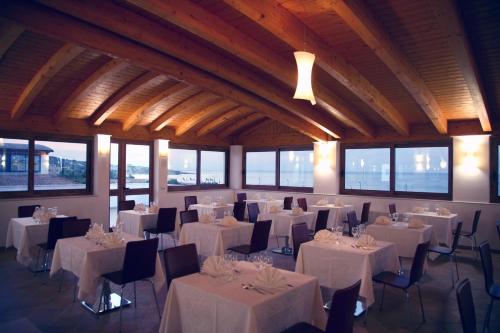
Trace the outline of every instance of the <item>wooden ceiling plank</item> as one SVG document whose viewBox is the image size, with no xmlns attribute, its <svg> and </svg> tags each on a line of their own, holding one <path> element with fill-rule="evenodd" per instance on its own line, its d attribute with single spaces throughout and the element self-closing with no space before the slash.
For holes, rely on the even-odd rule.
<svg viewBox="0 0 500 333">
<path fill-rule="evenodd" d="M 211 121 L 198 130 L 196 134 L 198 137 L 206 135 L 225 125 L 226 125 L 232 121 L 253 111 L 253 110 L 249 108 L 244 106 L 240 106 L 227 112 Z"/>
<path fill-rule="evenodd" d="M 22 27 L 14 23 L 9 20 L 1 19 L 0 22 L 0 61 L 4 55 L 10 47 L 17 39 L 22 33 L 24 30 Z"/>
<path fill-rule="evenodd" d="M 181 81 L 185 81 L 246 106 L 256 109 L 273 119 L 278 121 L 317 141 L 325 141 L 331 139 L 323 130 L 292 115 L 283 109 L 251 93 L 209 73 L 164 54 L 93 25 L 70 17 L 64 14 L 35 3 L 24 1 L 2 3 L 1 17 L 6 17 L 15 21 L 27 29 L 41 33 L 60 39 L 77 43 L 91 49 L 120 58 L 127 59 L 135 65 L 160 73 L 172 76 Z"/>
<path fill-rule="evenodd" d="M 146 84 L 150 81 L 159 76 L 158 74 L 151 72 L 145 72 L 129 82 L 119 89 L 103 102 L 97 109 L 89 118 L 89 122 L 91 125 L 98 126 L 102 124 L 118 107 L 129 95 L 137 89 Z"/>
<path fill-rule="evenodd" d="M 265 118 L 267 118 L 263 115 L 259 113 L 253 113 L 241 119 L 240 119 L 233 124 L 225 128 L 219 133 L 218 132 L 218 137 L 223 138 L 225 138 L 231 135 L 240 129 L 241 129 L 256 123 L 259 122 Z"/>
<path fill-rule="evenodd" d="M 11 119 L 20 119 L 28 109 L 32 102 L 50 80 L 53 77 L 67 64 L 84 51 L 84 49 L 71 43 L 67 43 L 58 49 L 40 68 L 24 88 L 17 100 L 11 112 Z"/>
<path fill-rule="evenodd" d="M 188 90 L 192 88 L 185 83 L 179 82 L 165 90 L 147 100 L 124 121 L 122 127 L 123 131 L 128 131 L 134 126 L 141 121 L 146 114 L 159 103 L 169 99 L 177 98 L 180 95 L 184 94 Z"/>
<path fill-rule="evenodd" d="M 435 15 L 443 30 L 446 31 L 448 44 L 449 44 L 457 61 L 462 74 L 471 96 L 474 108 L 476 111 L 483 131 L 490 132 L 492 129 L 492 119 L 486 106 L 484 89 L 482 84 L 474 56 L 470 47 L 462 20 L 456 6 L 455 1 L 449 0 L 444 0 L 440 1 L 427 1 L 432 7 Z"/>
<path fill-rule="evenodd" d="M 201 124 L 207 120 L 215 116 L 223 113 L 232 108 L 236 107 L 236 103 L 230 100 L 224 99 L 213 104 L 199 111 L 194 115 L 185 121 L 183 124 L 176 128 L 175 135 L 180 136 L 184 134 L 197 125 Z"/>
<path fill-rule="evenodd" d="M 189 1 L 182 2 L 167 0 L 128 0 L 126 1 L 145 10 L 196 35 L 254 65 L 280 81 L 293 88 L 295 87 L 296 75 L 295 66 L 266 46 L 247 35 L 217 16 Z M 369 137 L 373 137 L 375 133 L 371 125 L 364 119 L 359 116 L 347 102 L 319 82 L 315 82 L 315 94 L 320 106 L 346 124 L 355 128 Z"/>
<path fill-rule="evenodd" d="M 265 0 L 255 0 L 250 2 L 243 0 L 224 0 L 224 2 L 243 14 L 297 50 L 303 50 L 305 41 L 307 41 L 307 51 L 315 53 L 317 64 L 326 72 L 333 77 L 367 104 L 401 135 L 407 136 L 409 132 L 409 126 L 407 121 L 400 112 L 390 102 L 387 98 L 325 41 L 317 35 L 297 18 L 279 4 Z"/>
<path fill-rule="evenodd" d="M 57 10 L 79 18 L 90 23 L 95 26 L 106 29 L 165 54 L 170 55 L 221 78 L 269 101 L 312 124 L 331 136 L 338 138 L 342 136 L 343 129 L 334 118 L 323 112 L 319 112 L 307 103 L 302 101 L 298 102 L 290 98 L 291 92 L 276 85 L 270 85 L 269 80 L 238 62 L 196 42 L 156 21 L 150 19 L 145 16 L 112 2 L 95 1 L 81 2 L 74 2 L 55 0 L 43 0 L 43 3 Z M 164 38 L 167 34 L 170 38 Z M 125 58 L 129 58 L 128 54 Z M 259 111 L 263 112 L 259 107 Z"/>
<path fill-rule="evenodd" d="M 242 137 L 241 138 L 250 136 L 253 133 L 262 125 L 267 124 L 267 123 L 272 121 L 272 119 L 266 118 L 265 118 L 253 124 L 246 129 L 245 128 L 242 132 L 238 133 L 238 137 Z"/>
<path fill-rule="evenodd" d="M 53 118 L 54 123 L 58 123 L 67 118 L 72 108 L 79 100 L 85 96 L 97 86 L 108 79 L 117 72 L 118 72 L 127 66 L 127 62 L 120 59 L 110 59 L 77 86 L 54 113 Z"/>
</svg>

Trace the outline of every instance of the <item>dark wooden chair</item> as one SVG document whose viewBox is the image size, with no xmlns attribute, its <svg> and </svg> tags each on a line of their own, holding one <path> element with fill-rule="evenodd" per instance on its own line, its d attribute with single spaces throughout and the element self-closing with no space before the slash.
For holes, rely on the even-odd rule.
<svg viewBox="0 0 500 333">
<path fill-rule="evenodd" d="M 78 237 L 85 236 L 85 235 L 88 231 L 91 225 L 91 219 L 87 218 L 85 219 L 79 219 L 73 220 L 72 219 L 70 223 L 63 223 L 62 226 L 62 238 Z"/>
<path fill-rule="evenodd" d="M 304 212 L 307 211 L 307 202 L 306 198 L 298 198 L 297 201 L 298 205 Z"/>
<path fill-rule="evenodd" d="M 167 234 L 171 236 L 174 242 L 174 247 L 176 244 L 175 232 L 176 222 L 177 208 L 173 207 L 171 208 L 160 208 L 158 212 L 157 221 L 156 227 L 145 229 L 144 232 L 151 234 L 160 235 L 160 241 L 163 249 L 163 234 Z"/>
<path fill-rule="evenodd" d="M 245 193 L 237 193 L 237 201 L 240 202 L 245 202 L 246 199 L 247 201 L 247 194 Z"/>
<path fill-rule="evenodd" d="M 496 227 L 499 240 L 500 238 L 500 221 L 497 221 L 496 223 Z"/>
<path fill-rule="evenodd" d="M 336 290 L 332 297 L 331 306 L 325 331 L 322 330 L 308 323 L 302 322 L 298 323 L 287 329 L 282 333 L 316 333 L 320 332 L 333 333 L 353 333 L 354 318 L 354 314 L 361 284 L 361 280 L 358 280 L 356 283 L 344 289 L 340 289 Z"/>
<path fill-rule="evenodd" d="M 272 220 L 267 221 L 262 221 L 254 223 L 254 226 L 251 238 L 250 244 L 248 244 L 232 247 L 227 250 L 235 252 L 245 255 L 245 259 L 248 260 L 250 254 L 255 253 L 266 250 L 268 246 L 268 241 Z"/>
<path fill-rule="evenodd" d="M 185 196 L 184 199 L 185 206 L 185 210 L 188 211 L 190 206 L 198 203 L 197 200 L 197 196 Z"/>
<path fill-rule="evenodd" d="M 326 209 L 327 210 L 319 210 L 317 213 L 316 221 L 314 230 L 309 230 L 309 237 L 313 237 L 315 233 L 321 230 L 323 230 L 327 228 L 328 219 L 330 210 Z"/>
<path fill-rule="evenodd" d="M 471 285 L 469 279 L 464 279 L 458 283 L 456 291 L 456 296 L 462 325 L 463 333 L 476 333 L 476 317 L 474 304 L 471 289 Z"/>
<path fill-rule="evenodd" d="M 283 209 L 286 210 L 290 210 L 292 209 L 293 197 L 286 197 L 284 198 L 284 202 Z"/>
<path fill-rule="evenodd" d="M 118 206 L 118 211 L 129 210 L 133 210 L 135 206 L 135 200 L 121 200 L 123 201 L 119 201 Z"/>
<path fill-rule="evenodd" d="M 245 217 L 246 202 L 244 201 L 238 202 L 240 201 L 236 202 L 235 201 L 233 208 L 233 214 L 234 218 L 238 221 L 244 221 Z"/>
<path fill-rule="evenodd" d="M 359 224 L 359 222 L 357 219 L 356 212 L 353 210 L 347 212 L 347 221 L 343 222 L 348 224 L 348 236 L 352 237 L 353 236 L 352 232 L 353 228 Z"/>
<path fill-rule="evenodd" d="M 36 208 L 40 208 L 42 206 L 37 204 L 38 205 L 31 205 L 19 206 L 18 209 L 18 218 L 31 217 L 32 217 L 34 212 Z"/>
<path fill-rule="evenodd" d="M 391 215 L 397 212 L 396 209 L 396 205 L 395 203 L 391 203 L 390 205 L 389 203 L 389 211 L 390 215 Z"/>
<path fill-rule="evenodd" d="M 200 268 L 197 251 L 195 244 L 190 244 L 182 245 L 171 248 L 165 249 L 164 254 L 165 268 L 167 284 L 167 288 L 170 288 L 171 283 L 173 279 L 191 274 L 200 272 Z"/>
<path fill-rule="evenodd" d="M 489 331 L 489 324 L 494 301 L 500 300 L 500 284 L 494 282 L 494 274 L 491 253 L 489 242 L 485 241 L 480 244 L 479 249 L 483 271 L 486 292 L 490 297 L 490 302 L 488 307 L 487 312 L 483 326 L 483 331 L 484 333 L 487 327 Z"/>
<path fill-rule="evenodd" d="M 125 253 L 122 270 L 109 273 L 103 275 L 104 278 L 113 283 L 121 286 L 121 291 L 120 296 L 123 301 L 123 290 L 128 283 L 134 283 L 134 304 L 137 305 L 136 282 L 142 280 L 150 282 L 152 287 L 154 297 L 159 317 L 161 318 L 159 306 L 153 280 L 152 279 L 156 272 L 156 260 L 158 245 L 158 238 L 152 238 L 154 239 L 135 241 L 131 241 L 127 243 Z M 122 330 L 122 314 L 123 306 L 120 306 L 120 333 Z"/>
<path fill-rule="evenodd" d="M 180 218 L 181 226 L 187 223 L 199 222 L 198 210 L 188 210 L 186 211 L 181 211 L 180 214 Z"/>
<path fill-rule="evenodd" d="M 257 222 L 260 211 L 259 207 L 257 203 L 250 203 L 247 205 L 248 209 L 248 216 L 249 222 L 254 223 L 256 223 Z"/>
<path fill-rule="evenodd" d="M 477 259 L 477 252 L 476 254 L 475 250 L 477 247 L 477 242 L 476 235 L 479 222 L 481 213 L 481 210 L 476 210 L 474 216 L 471 231 L 467 231 L 461 230 L 459 239 L 460 238 L 468 238 L 471 243 L 471 250 L 474 254 L 475 252 L 475 256 Z M 456 230 L 453 232 L 456 233 Z"/>
<path fill-rule="evenodd" d="M 453 276 L 453 268 L 452 263 L 454 260 L 457 276 L 457 282 L 459 279 L 459 274 L 458 265 L 457 261 L 455 257 L 455 251 L 457 247 L 463 222 L 459 222 L 457 225 L 456 232 L 454 236 L 451 248 L 449 247 L 437 246 L 433 246 L 428 249 L 428 252 L 432 252 L 447 256 L 449 257 L 450 263 L 451 275 L 453 289 L 455 286 L 455 280 Z"/>
<path fill-rule="evenodd" d="M 308 230 L 307 225 L 306 223 L 298 223 L 292 225 L 292 233 L 293 253 L 293 257 L 296 262 L 297 258 L 300 247 L 301 244 L 309 241 L 310 239 L 310 230 Z"/>
<path fill-rule="evenodd" d="M 372 202 L 366 202 L 364 203 L 363 204 L 362 211 L 361 215 L 360 224 L 365 224 L 368 222 L 369 218 L 369 214 L 371 203 Z"/>
<path fill-rule="evenodd" d="M 414 285 L 417 287 L 419 297 L 422 316 L 422 322 L 426 321 L 419 282 L 423 274 L 426 256 L 429 246 L 429 241 L 418 245 L 414 256 L 409 277 L 392 272 L 385 271 L 376 275 L 371 279 L 375 282 L 383 284 L 383 288 L 380 306 L 380 310 L 382 310 L 386 285 L 405 291 L 407 306 L 409 301 L 409 296 L 408 289 Z M 410 316 L 409 309 L 408 307 L 407 315 L 409 322 Z"/>
</svg>

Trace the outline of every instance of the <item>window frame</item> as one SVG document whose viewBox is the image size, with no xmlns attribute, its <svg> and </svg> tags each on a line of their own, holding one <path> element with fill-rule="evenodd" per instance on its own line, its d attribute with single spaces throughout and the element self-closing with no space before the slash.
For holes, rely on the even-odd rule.
<svg viewBox="0 0 500 333">
<path fill-rule="evenodd" d="M 496 136 L 490 136 L 489 144 L 490 150 L 490 202 L 495 203 L 500 203 L 500 196 L 498 193 L 499 186 L 498 161 L 499 156 L 498 153 L 498 148 L 500 145 L 500 137 Z"/>
<path fill-rule="evenodd" d="M 190 145 L 170 143 L 169 149 L 179 149 L 192 150 L 196 151 L 197 160 L 196 161 L 196 185 L 186 185 L 172 186 L 168 184 L 168 173 L 167 176 L 167 192 L 202 190 L 225 189 L 229 188 L 229 174 L 230 170 L 229 153 L 229 149 L 224 147 L 209 146 L 201 145 Z M 225 156 L 225 167 L 224 184 L 200 184 L 201 166 L 201 151 L 207 151 L 224 152 Z M 170 159 L 170 153 L 168 157 Z"/>
<path fill-rule="evenodd" d="M 313 193 L 314 185 L 314 178 L 313 180 L 313 186 L 311 187 L 280 186 L 280 152 L 297 151 L 312 151 L 314 154 L 314 147 L 311 143 L 311 145 L 289 146 L 285 146 L 277 148 L 272 148 L 268 147 L 262 148 L 243 148 L 242 181 L 242 188 L 245 189 L 268 190 L 277 191 L 288 191 L 309 193 Z M 273 150 L 275 153 L 275 185 L 252 185 L 246 183 L 246 166 L 247 152 L 268 152 Z"/>
<path fill-rule="evenodd" d="M 453 199 L 453 141 L 450 137 L 449 139 L 428 141 L 393 143 L 367 143 L 345 144 L 340 144 L 340 169 L 339 194 L 346 194 L 368 196 L 395 197 L 408 198 L 451 200 Z M 448 193 L 442 193 L 420 192 L 395 191 L 395 160 L 397 148 L 429 148 L 432 147 L 448 147 Z M 345 149 L 366 149 L 369 148 L 390 148 L 390 186 L 388 191 L 370 190 L 357 190 L 345 189 Z"/>
<path fill-rule="evenodd" d="M 0 131 L 0 137 L 8 139 L 19 139 L 28 141 L 28 189 L 25 191 L 8 191 L 0 192 L 0 198 L 20 198 L 43 197 L 73 196 L 88 195 L 93 195 L 93 158 L 94 138 L 89 136 L 70 136 L 66 135 L 17 133 Z M 35 174 L 35 141 L 48 141 L 86 144 L 87 149 L 86 154 L 86 184 L 85 189 L 62 189 L 40 190 L 35 190 L 34 178 Z"/>
</svg>

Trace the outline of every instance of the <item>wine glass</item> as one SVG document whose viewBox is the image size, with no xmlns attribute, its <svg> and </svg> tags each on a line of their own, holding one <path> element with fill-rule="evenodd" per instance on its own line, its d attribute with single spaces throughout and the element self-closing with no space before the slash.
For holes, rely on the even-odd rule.
<svg viewBox="0 0 500 333">
<path fill-rule="evenodd" d="M 359 232 L 359 228 L 358 226 L 354 226 L 352 229 L 352 233 L 355 239 L 358 239 L 360 235 Z"/>
</svg>

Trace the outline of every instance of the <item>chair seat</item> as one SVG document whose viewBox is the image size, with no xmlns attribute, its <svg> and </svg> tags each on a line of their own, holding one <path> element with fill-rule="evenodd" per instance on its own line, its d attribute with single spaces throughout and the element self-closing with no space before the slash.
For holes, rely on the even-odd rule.
<svg viewBox="0 0 500 333">
<path fill-rule="evenodd" d="M 376 275 L 372 278 L 373 281 L 386 284 L 397 288 L 404 289 L 408 287 L 409 285 L 409 278 L 405 276 L 396 274 L 392 272 L 386 271 L 383 272 Z"/>
<path fill-rule="evenodd" d="M 147 232 L 151 234 L 163 234 L 161 233 L 166 234 L 172 233 L 175 231 L 162 232 L 157 229 L 159 228 L 154 227 L 152 228 L 144 229 L 144 232 Z"/>
<path fill-rule="evenodd" d="M 38 246 L 44 250 L 51 250 L 53 249 L 48 249 L 47 247 L 47 243 L 41 243 L 36 245 L 38 245 Z"/>
<path fill-rule="evenodd" d="M 459 236 L 470 237 L 474 235 L 472 231 L 461 231 L 460 234 L 461 235 Z M 455 235 L 456 234 L 456 230 L 453 230 L 453 234 Z"/>
<path fill-rule="evenodd" d="M 232 247 L 227 250 L 229 250 L 240 253 L 245 254 L 250 254 L 251 252 L 251 248 L 250 244 L 244 244 L 246 245 L 235 246 L 237 247 Z"/>
<path fill-rule="evenodd" d="M 448 247 L 440 246 L 431 246 L 433 247 L 429 247 L 428 251 L 442 254 L 450 254 L 452 253 L 452 249 Z"/>
<path fill-rule="evenodd" d="M 324 331 L 310 324 L 304 322 L 300 322 L 295 324 L 291 327 L 283 331 L 282 333 L 323 333 Z"/>
<path fill-rule="evenodd" d="M 122 270 L 118 271 L 117 271 L 109 273 L 103 275 L 103 277 L 112 282 L 115 284 L 120 285 L 126 284 L 129 281 L 125 281 Z"/>
<path fill-rule="evenodd" d="M 495 299 L 500 299 L 500 284 L 493 284 L 489 291 L 489 295 Z"/>
</svg>

